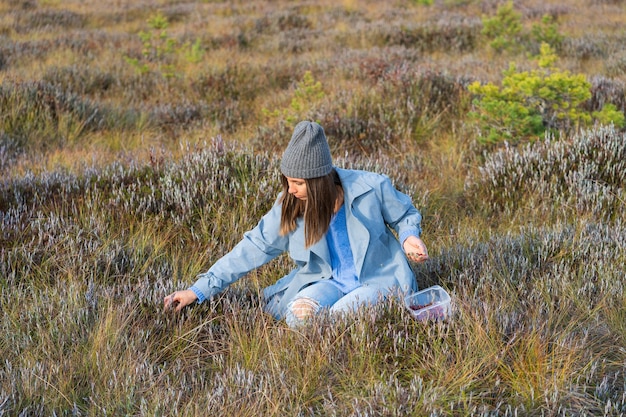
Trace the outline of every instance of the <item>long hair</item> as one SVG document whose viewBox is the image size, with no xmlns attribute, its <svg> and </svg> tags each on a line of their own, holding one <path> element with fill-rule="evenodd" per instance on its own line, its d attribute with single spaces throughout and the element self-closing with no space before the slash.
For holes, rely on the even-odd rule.
<svg viewBox="0 0 626 417">
<path fill-rule="evenodd" d="M 286 177 L 282 175 L 283 194 L 282 199 L 282 207 L 280 227 L 280 234 L 284 236 L 296 229 L 296 222 L 298 218 L 303 217 L 304 221 L 305 247 L 309 247 L 321 239 L 326 233 L 329 227 L 340 192 L 338 187 L 341 183 L 337 173 L 334 168 L 330 173 L 325 176 L 305 180 L 307 192 L 307 199 L 303 201 L 295 197 L 288 192 L 289 185 Z"/>
</svg>

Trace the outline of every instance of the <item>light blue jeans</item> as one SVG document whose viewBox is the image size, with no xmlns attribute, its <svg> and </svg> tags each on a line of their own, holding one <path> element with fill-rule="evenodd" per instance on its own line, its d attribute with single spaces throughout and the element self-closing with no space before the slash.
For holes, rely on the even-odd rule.
<svg viewBox="0 0 626 417">
<path fill-rule="evenodd" d="M 318 313 L 323 309 L 327 308 L 332 315 L 348 313 L 356 311 L 360 306 L 368 304 L 372 305 L 384 298 L 389 290 L 373 287 L 365 286 L 361 286 L 347 293 L 342 292 L 337 286 L 326 280 L 315 283 L 306 287 L 299 291 L 287 307 L 287 311 L 285 315 L 285 321 L 289 327 L 295 327 L 304 323 L 306 319 Z"/>
</svg>

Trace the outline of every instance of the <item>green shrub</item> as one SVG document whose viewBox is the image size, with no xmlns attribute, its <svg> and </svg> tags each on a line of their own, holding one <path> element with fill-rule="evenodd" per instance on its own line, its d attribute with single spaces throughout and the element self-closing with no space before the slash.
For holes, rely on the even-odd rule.
<svg viewBox="0 0 626 417">
<path fill-rule="evenodd" d="M 176 41 L 168 35 L 166 30 L 169 25 L 167 18 L 162 13 L 158 12 L 147 20 L 150 30 L 146 31 L 140 31 L 138 35 L 142 42 L 142 58 L 126 56 L 126 61 L 138 70 L 142 74 L 155 70 L 167 77 L 174 76 L 174 69 L 171 63 L 173 57 Z"/>
<path fill-rule="evenodd" d="M 197 63 L 203 59 L 204 51 L 201 41 L 198 39 L 192 43 L 189 41 L 181 45 L 167 31 L 169 24 L 168 18 L 159 11 L 147 20 L 149 30 L 145 31 L 140 31 L 138 35 L 142 43 L 141 57 L 135 56 L 124 56 L 125 60 L 139 71 L 140 75 L 150 72 L 156 72 L 167 78 L 173 77 L 180 72 L 177 67 L 179 56 L 188 61 L 186 62 Z"/>
<path fill-rule="evenodd" d="M 483 17 L 483 27 L 482 34 L 490 40 L 489 46 L 498 53 L 505 52 L 517 53 L 529 50 L 535 55 L 541 44 L 546 43 L 555 49 L 559 49 L 564 38 L 560 33 L 556 19 L 552 14 L 544 14 L 540 22 L 533 23 L 530 32 L 524 30 L 521 14 L 514 9 L 513 2 L 509 1 L 498 8 L 495 16 L 491 17 Z"/>
<path fill-rule="evenodd" d="M 603 107 L 601 111 L 597 111 L 592 113 L 594 118 L 601 124 L 606 124 L 604 125 L 613 124 L 621 129 L 626 123 L 624 113 L 618 110 L 614 104 L 608 104 Z"/>
<path fill-rule="evenodd" d="M 505 72 L 501 87 L 489 83 L 484 85 L 474 81 L 469 87 L 469 91 L 479 96 L 473 101 L 474 107 L 470 114 L 470 119 L 477 125 L 479 132 L 478 141 L 482 143 L 496 143 L 504 140 L 512 142 L 534 139 L 545 131 L 558 131 L 571 132 L 581 127 L 590 125 L 595 119 L 605 123 L 623 124 L 623 115 L 611 108 L 591 113 L 584 108 L 585 102 L 591 98 L 591 85 L 582 74 L 573 74 L 555 67 L 556 56 L 548 44 L 543 44 L 537 62 L 538 68 L 534 70 L 519 72 L 513 63 Z"/>
<path fill-rule="evenodd" d="M 198 38 L 192 43 L 188 42 L 183 45 L 183 50 L 185 58 L 188 62 L 195 64 L 201 62 L 204 57 L 204 49 L 202 45 L 202 41 Z"/>
<path fill-rule="evenodd" d="M 310 71 L 306 71 L 303 77 L 302 81 L 298 82 L 292 99 L 288 108 L 282 109 L 276 109 L 272 111 L 263 108 L 263 113 L 271 120 L 279 120 L 283 119 L 290 124 L 294 124 L 300 120 L 310 118 L 315 105 L 321 101 L 325 95 L 320 81 L 316 81 Z"/>
<path fill-rule="evenodd" d="M 515 11 L 513 7 L 513 2 L 510 1 L 497 8 L 496 16 L 489 18 L 483 18 L 483 27 L 482 34 L 491 39 L 490 46 L 495 50 L 499 52 L 507 50 L 516 50 L 519 46 L 519 37 L 522 31 L 521 14 Z"/>
<path fill-rule="evenodd" d="M 564 37 L 564 36 L 559 33 L 557 23 L 555 22 L 555 18 L 548 14 L 547 14 L 542 17 L 541 22 L 533 24 L 531 31 L 532 39 L 540 45 L 546 43 L 555 49 L 559 50 Z"/>
</svg>

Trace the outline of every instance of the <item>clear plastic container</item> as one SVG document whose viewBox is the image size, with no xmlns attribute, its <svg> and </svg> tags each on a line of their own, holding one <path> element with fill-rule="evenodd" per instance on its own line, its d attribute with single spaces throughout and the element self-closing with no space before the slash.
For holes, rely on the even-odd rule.
<svg viewBox="0 0 626 417">
<path fill-rule="evenodd" d="M 405 304 L 412 316 L 420 321 L 433 320 L 444 320 L 450 315 L 451 299 L 449 294 L 439 285 L 435 285 L 420 291 L 416 292 L 405 297 Z"/>
</svg>

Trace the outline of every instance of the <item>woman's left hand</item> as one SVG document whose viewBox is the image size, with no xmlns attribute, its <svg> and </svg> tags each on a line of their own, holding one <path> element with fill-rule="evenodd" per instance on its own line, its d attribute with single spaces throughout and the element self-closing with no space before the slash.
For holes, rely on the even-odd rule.
<svg viewBox="0 0 626 417">
<path fill-rule="evenodd" d="M 415 236 L 410 236 L 403 242 L 403 248 L 408 258 L 412 261 L 418 263 L 424 262 L 429 258 L 427 249 L 423 241 L 419 238 Z"/>
</svg>

